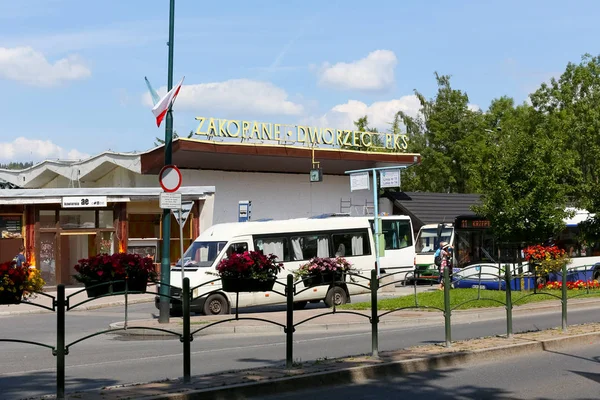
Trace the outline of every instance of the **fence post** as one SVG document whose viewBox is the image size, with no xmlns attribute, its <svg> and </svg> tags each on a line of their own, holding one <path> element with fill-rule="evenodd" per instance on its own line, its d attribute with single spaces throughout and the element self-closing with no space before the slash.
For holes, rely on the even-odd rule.
<svg viewBox="0 0 600 400">
<path fill-rule="evenodd" d="M 512 310 L 513 306 L 512 305 L 512 290 L 511 288 L 512 278 L 509 264 L 508 266 L 507 264 L 505 274 L 505 278 L 506 282 L 505 284 L 506 304 L 507 326 L 507 338 L 513 338 L 513 329 Z M 524 278 L 521 274 L 521 279 L 525 279 Z"/>
<path fill-rule="evenodd" d="M 66 354 L 65 345 L 65 315 L 66 311 L 65 302 L 65 288 L 64 284 L 59 284 L 57 287 L 56 310 L 57 308 L 57 334 L 55 354 L 54 354 L 57 358 L 57 371 L 56 380 L 57 386 L 56 391 L 57 399 L 65 399 L 65 352 Z"/>
<path fill-rule="evenodd" d="M 287 297 L 286 314 L 286 330 L 285 328 L 286 336 L 286 368 L 291 369 L 293 366 L 293 336 L 294 330 L 293 315 L 294 297 L 295 287 L 294 289 L 293 275 L 288 273 L 287 277 L 286 292 Z"/>
<path fill-rule="evenodd" d="M 371 316 L 372 338 L 372 357 L 378 357 L 378 324 L 379 320 L 378 315 L 377 292 L 379 287 L 379 282 L 377 274 L 377 270 L 372 270 L 371 273 Z"/>
<path fill-rule="evenodd" d="M 184 383 L 189 383 L 191 380 L 191 348 L 190 344 L 191 340 L 190 333 L 190 282 L 188 277 L 183 278 L 182 293 L 182 305 L 183 327 L 183 335 L 182 339 L 183 343 L 183 364 Z"/>
<path fill-rule="evenodd" d="M 562 268 L 562 328 L 563 332 L 567 332 L 567 265 L 565 264 Z"/>
<path fill-rule="evenodd" d="M 450 291 L 449 266 L 446 266 L 443 271 L 444 291 L 444 306 L 445 328 L 445 346 L 450 348 L 451 344 L 451 318 L 450 295 Z"/>
</svg>

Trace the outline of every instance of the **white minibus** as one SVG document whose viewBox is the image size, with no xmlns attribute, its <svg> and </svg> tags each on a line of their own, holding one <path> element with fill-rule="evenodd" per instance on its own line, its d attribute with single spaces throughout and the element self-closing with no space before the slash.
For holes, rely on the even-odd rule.
<svg viewBox="0 0 600 400">
<path fill-rule="evenodd" d="M 376 260 L 373 236 L 368 218 L 362 217 L 328 217 L 320 216 L 311 218 L 216 224 L 210 227 L 197 238 L 184 254 L 184 273 L 190 280 L 190 287 L 195 287 L 218 278 L 216 267 L 222 259 L 233 253 L 241 253 L 245 251 L 261 251 L 265 254 L 275 254 L 284 267 L 278 276 L 278 282 L 285 284 L 287 275 L 294 272 L 298 267 L 314 257 L 327 257 L 344 256 L 361 277 L 354 277 L 356 282 L 368 287 L 370 271 L 374 269 Z M 220 280 L 216 281 L 194 290 L 191 311 L 212 315 L 229 313 L 236 303 L 236 294 L 222 291 Z M 316 286 L 295 295 L 295 308 L 304 308 L 308 302 L 318 302 L 322 300 L 329 306 L 349 303 L 351 295 L 368 292 L 368 290 L 352 284 L 343 284 L 335 287 L 330 285 Z M 285 303 L 285 297 L 275 292 L 239 292 L 238 307 Z M 179 297 L 182 279 L 180 262 L 171 271 L 170 280 L 172 296 Z M 178 315 L 181 311 L 181 302 L 171 300 L 171 315 Z M 274 289 L 283 293 L 284 287 L 276 283 Z M 300 282 L 297 286 L 297 292 L 305 288 Z M 213 291 L 209 296 L 197 297 Z M 346 283 L 351 278 L 346 277 Z"/>
</svg>

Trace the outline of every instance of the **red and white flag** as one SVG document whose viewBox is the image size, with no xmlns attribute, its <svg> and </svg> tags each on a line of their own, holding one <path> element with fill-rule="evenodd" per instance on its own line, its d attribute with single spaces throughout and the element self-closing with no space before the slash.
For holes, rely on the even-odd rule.
<svg viewBox="0 0 600 400">
<path fill-rule="evenodd" d="M 172 106 L 179 92 L 185 77 L 183 77 L 179 83 L 175 86 L 164 96 L 154 105 L 152 111 L 156 119 L 157 126 L 159 127 L 166 114 Z"/>
</svg>

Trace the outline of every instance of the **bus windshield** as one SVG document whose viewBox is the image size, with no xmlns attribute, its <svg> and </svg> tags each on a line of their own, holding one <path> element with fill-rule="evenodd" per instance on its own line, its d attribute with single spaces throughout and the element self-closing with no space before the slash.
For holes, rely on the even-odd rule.
<svg viewBox="0 0 600 400">
<path fill-rule="evenodd" d="M 452 234 L 453 228 L 449 227 L 443 227 L 441 237 L 439 241 L 437 235 L 437 228 L 422 228 L 419 232 L 416 240 L 415 249 L 416 253 L 431 253 L 435 252 L 438 247 L 441 241 L 450 242 Z"/>
<path fill-rule="evenodd" d="M 224 247 L 226 246 L 227 242 L 223 241 L 219 241 L 217 242 L 193 242 L 184 254 L 184 266 L 210 267 Z"/>
</svg>

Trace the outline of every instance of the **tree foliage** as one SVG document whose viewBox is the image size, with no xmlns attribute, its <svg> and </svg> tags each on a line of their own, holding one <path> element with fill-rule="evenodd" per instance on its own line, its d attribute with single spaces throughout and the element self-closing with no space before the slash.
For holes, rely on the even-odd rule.
<svg viewBox="0 0 600 400">
<path fill-rule="evenodd" d="M 415 118 L 401 111 L 397 113 L 398 120 L 404 124 L 409 141 L 408 151 L 422 154 L 422 164 L 408 170 L 403 175 L 403 190 L 417 190 L 433 192 L 460 193 L 473 193 L 479 190 L 478 168 L 481 162 L 480 153 L 483 136 L 482 121 L 482 113 L 469 109 L 469 100 L 467 94 L 451 87 L 449 76 L 435 73 L 438 89 L 435 98 L 428 100 L 420 92 L 414 91 L 421 105 L 420 114 Z"/>
</svg>

